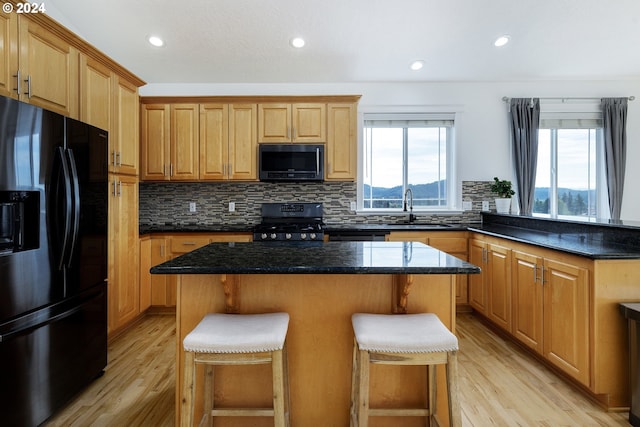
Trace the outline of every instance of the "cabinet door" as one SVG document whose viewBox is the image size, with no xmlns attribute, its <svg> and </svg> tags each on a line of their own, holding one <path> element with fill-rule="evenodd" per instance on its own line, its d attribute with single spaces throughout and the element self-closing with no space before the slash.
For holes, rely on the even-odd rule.
<svg viewBox="0 0 640 427">
<path fill-rule="evenodd" d="M 112 85 L 112 77 L 111 70 L 97 61 L 82 55 L 81 60 L 81 105 L 80 114 L 81 120 L 107 131 L 111 131 L 111 122 L 113 106 Z"/>
<path fill-rule="evenodd" d="M 514 250 L 512 254 L 512 305 L 513 309 L 512 332 L 517 339 L 537 352 L 542 354 L 543 320 L 543 309 L 542 258 L 534 255 Z"/>
<path fill-rule="evenodd" d="M 139 313 L 139 292 L 138 271 L 139 267 L 138 240 L 138 188 L 136 176 L 117 176 L 110 176 L 109 220 L 110 226 L 110 244 L 109 281 L 110 285 L 109 304 L 109 325 L 111 331 L 117 330 L 135 318 Z"/>
<path fill-rule="evenodd" d="M 545 357 L 552 363 L 584 384 L 589 386 L 589 275 L 587 269 L 548 259 L 544 259 L 544 336 L 543 349 Z"/>
<path fill-rule="evenodd" d="M 113 171 L 121 174 L 134 175 L 138 175 L 140 137 L 139 126 L 139 99 L 137 87 L 123 79 L 115 77 L 114 100 L 114 104 L 115 112 L 113 113 L 114 119 L 113 130 L 110 135 L 112 149 L 115 153 L 115 158 L 116 162 Z"/>
<path fill-rule="evenodd" d="M 468 292 L 469 302 L 472 307 L 479 312 L 486 315 L 487 313 L 487 292 L 485 284 L 485 276 L 487 276 L 487 266 L 485 261 L 486 255 L 486 244 L 480 240 L 474 239 L 469 239 L 469 250 L 468 254 L 470 263 L 481 267 L 481 273 L 468 275 Z"/>
<path fill-rule="evenodd" d="M 357 123 L 356 108 L 355 104 L 328 104 L 326 162 L 326 179 L 331 180 L 352 181 L 356 181 L 357 155 Z"/>
<path fill-rule="evenodd" d="M 291 132 L 292 128 L 291 117 L 291 104 L 269 103 L 271 104 L 258 104 L 258 138 L 259 142 L 268 142 L 272 143 L 287 142 L 291 142 Z"/>
<path fill-rule="evenodd" d="M 227 172 L 229 179 L 236 180 L 257 180 L 257 147 L 256 128 L 257 108 L 256 104 L 233 104 L 229 106 L 229 169 Z"/>
<path fill-rule="evenodd" d="M 79 118 L 78 106 L 79 100 L 79 52 L 68 43 L 60 38 L 52 34 L 39 25 L 21 16 L 19 17 L 20 47 L 19 62 L 21 85 L 21 100 L 73 118 Z"/>
<path fill-rule="evenodd" d="M 151 275 L 151 306 L 168 306 L 167 290 L 169 289 L 169 283 L 172 279 L 172 277 L 165 275 Z M 170 259 L 168 244 L 168 240 L 164 238 L 152 238 L 150 250 L 151 252 L 151 265 L 154 266 L 162 263 Z"/>
<path fill-rule="evenodd" d="M 301 103 L 292 105 L 292 121 L 291 140 L 296 143 L 322 143 L 326 142 L 326 105 L 318 103 Z"/>
<path fill-rule="evenodd" d="M 169 106 L 165 104 L 143 104 L 141 108 L 141 148 L 142 152 L 141 161 L 141 180 L 170 180 L 168 168 L 169 162 L 169 140 L 170 136 L 169 129 L 169 118 L 170 120 Z"/>
<path fill-rule="evenodd" d="M 200 158 L 199 163 L 200 171 L 199 176 L 201 180 L 222 180 L 226 179 L 226 171 L 229 161 L 229 109 L 227 104 L 200 104 Z"/>
<path fill-rule="evenodd" d="M 505 247 L 493 244 L 487 245 L 488 280 L 487 284 L 488 296 L 488 317 L 495 323 L 507 331 L 511 331 L 511 250 Z"/>
<path fill-rule="evenodd" d="M 140 260 L 139 283 L 140 294 L 139 299 L 139 309 L 141 313 L 147 310 L 151 305 L 151 275 L 149 271 L 153 265 L 151 259 L 151 238 L 145 238 L 140 240 L 139 253 Z"/>
<path fill-rule="evenodd" d="M 17 87 L 17 79 L 16 74 L 18 70 L 18 24 L 17 26 L 18 16 L 14 13 L 4 14 L 0 14 L 0 95 L 14 98 L 18 98 Z"/>
<path fill-rule="evenodd" d="M 171 119 L 170 128 L 170 180 L 197 180 L 199 176 L 199 104 L 172 104 L 170 108 Z"/>
</svg>

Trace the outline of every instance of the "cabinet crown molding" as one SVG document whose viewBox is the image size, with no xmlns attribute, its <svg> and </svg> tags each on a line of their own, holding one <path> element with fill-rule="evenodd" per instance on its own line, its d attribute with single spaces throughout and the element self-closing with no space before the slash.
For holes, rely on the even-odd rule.
<svg viewBox="0 0 640 427">
<path fill-rule="evenodd" d="M 362 95 L 321 95 L 317 96 L 311 95 L 294 95 L 258 96 L 250 96 L 146 96 L 140 97 L 140 104 L 162 104 L 185 103 L 288 103 L 301 103 L 305 102 L 320 103 L 357 103 Z"/>
</svg>

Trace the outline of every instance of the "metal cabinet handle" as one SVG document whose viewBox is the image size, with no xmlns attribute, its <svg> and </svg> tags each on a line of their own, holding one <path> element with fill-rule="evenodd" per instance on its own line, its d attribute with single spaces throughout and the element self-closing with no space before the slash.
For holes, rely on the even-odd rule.
<svg viewBox="0 0 640 427">
<path fill-rule="evenodd" d="M 16 77 L 17 81 L 17 87 L 13 89 L 18 93 L 16 94 L 20 95 L 21 93 L 21 85 L 20 70 L 17 70 L 16 75 L 13 75 L 13 77 Z"/>
<path fill-rule="evenodd" d="M 121 159 L 121 152 L 117 152 L 116 158 L 117 160 L 117 166 L 122 166 Z"/>
<path fill-rule="evenodd" d="M 29 99 L 30 98 L 32 97 L 31 90 L 31 76 L 29 75 L 26 80 L 24 80 L 27 84 L 27 92 L 24 93 L 27 95 Z"/>
<path fill-rule="evenodd" d="M 182 244 L 184 245 L 191 246 L 196 245 L 196 242 L 183 242 Z"/>
</svg>

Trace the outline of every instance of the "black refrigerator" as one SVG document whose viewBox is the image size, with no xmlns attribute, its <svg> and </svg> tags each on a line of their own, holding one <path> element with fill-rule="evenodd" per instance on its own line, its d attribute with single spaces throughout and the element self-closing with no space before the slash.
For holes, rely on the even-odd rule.
<svg viewBox="0 0 640 427">
<path fill-rule="evenodd" d="M 108 209 L 107 132 L 75 120 L 10 98 L 0 97 L 0 415 L 0 425 L 5 426 L 36 426 L 41 424 L 98 376 L 102 374 L 107 362 L 107 215 Z"/>
</svg>

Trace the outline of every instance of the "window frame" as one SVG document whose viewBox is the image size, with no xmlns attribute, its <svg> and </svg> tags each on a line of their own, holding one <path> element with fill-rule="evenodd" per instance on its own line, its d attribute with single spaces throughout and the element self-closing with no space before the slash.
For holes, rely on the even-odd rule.
<svg viewBox="0 0 640 427">
<path fill-rule="evenodd" d="M 602 124 L 602 114 L 597 105 L 591 105 L 571 106 L 563 105 L 562 108 L 547 106 L 546 110 L 541 106 L 541 121 L 538 133 L 542 130 L 549 131 L 550 155 L 549 200 L 549 213 L 532 212 L 532 216 L 544 218 L 584 221 L 593 221 L 597 219 L 609 219 L 607 187 L 604 159 L 604 138 Z M 574 129 L 595 130 L 595 171 L 595 206 L 596 210 L 595 215 L 580 216 L 559 214 L 558 193 L 558 138 L 557 131 L 562 129 Z M 583 120 L 600 122 L 591 126 L 546 126 L 545 121 L 561 123 L 562 119 L 577 121 Z M 540 146 L 538 150 L 540 156 Z"/>
<path fill-rule="evenodd" d="M 434 110 L 427 107 L 418 107 L 400 109 L 385 107 L 362 108 L 358 114 L 358 125 L 359 129 L 356 204 L 356 213 L 366 215 L 379 215 L 398 216 L 408 214 L 400 208 L 364 208 L 364 185 L 365 157 L 365 120 L 373 118 L 379 119 L 382 117 L 397 118 L 411 116 L 417 120 L 449 120 L 454 123 L 448 128 L 445 153 L 446 157 L 446 205 L 437 207 L 431 206 L 414 206 L 414 214 L 420 214 L 424 215 L 433 214 L 459 213 L 458 204 L 457 180 L 455 156 L 455 140 L 457 112 L 453 109 Z M 402 177 L 403 195 L 406 190 L 408 171 L 407 153 L 403 146 L 403 166 Z"/>
</svg>

